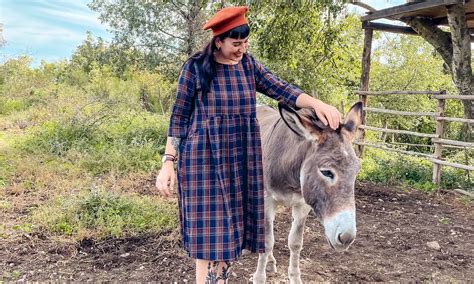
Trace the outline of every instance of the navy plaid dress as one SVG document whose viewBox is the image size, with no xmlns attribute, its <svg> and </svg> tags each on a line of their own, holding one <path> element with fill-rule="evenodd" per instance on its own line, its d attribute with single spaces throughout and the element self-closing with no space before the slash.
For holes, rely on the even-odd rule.
<svg viewBox="0 0 474 284">
<path fill-rule="evenodd" d="M 168 136 L 183 138 L 179 150 L 179 159 L 177 169 L 181 233 L 184 247 L 191 258 L 218 261 L 238 259 L 243 248 L 259 253 L 265 251 L 264 212 L 264 191 L 261 142 L 258 122 L 256 116 L 256 91 L 294 106 L 301 90 L 277 78 L 249 55 L 244 55 L 243 59 L 236 65 L 217 64 L 217 76 L 212 80 L 208 93 L 203 95 L 200 88 L 198 70 L 191 60 L 184 64 L 178 82 L 176 102 L 171 115 Z"/>
</svg>

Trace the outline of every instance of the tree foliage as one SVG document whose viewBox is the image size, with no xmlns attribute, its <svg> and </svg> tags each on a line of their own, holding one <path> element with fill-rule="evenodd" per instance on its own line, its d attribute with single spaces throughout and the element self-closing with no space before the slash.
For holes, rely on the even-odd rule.
<svg viewBox="0 0 474 284">
<path fill-rule="evenodd" d="M 111 1 L 103 0 L 94 0 L 88 6 L 93 10 L 99 12 L 101 21 L 109 25 L 114 36 L 113 43 L 126 48 L 132 48 L 141 52 L 144 56 L 144 61 L 152 68 L 159 65 L 175 65 L 200 48 L 207 34 L 200 29 L 204 19 L 207 5 L 207 1 L 178 1 L 124 0 Z"/>
<path fill-rule="evenodd" d="M 114 44 L 139 50 L 144 56 L 143 60 L 151 67 L 166 65 L 166 69 L 177 65 L 194 52 L 201 48 L 210 37 L 208 32 L 204 32 L 201 28 L 206 19 L 218 9 L 230 5 L 249 5 L 249 19 L 252 30 L 256 35 L 252 41 L 256 44 L 258 56 L 267 59 L 271 62 L 284 62 L 296 70 L 302 58 L 310 58 L 316 66 L 332 57 L 332 47 L 339 39 L 338 35 L 342 32 L 341 26 L 336 23 L 343 10 L 343 1 L 332 0 L 316 1 L 230 1 L 226 2 L 206 1 L 155 1 L 147 0 L 143 1 L 135 0 L 130 1 L 120 0 L 116 1 L 94 0 L 89 6 L 95 11 L 100 12 L 100 19 L 111 27 L 114 35 Z M 308 70 L 301 70 L 300 75 L 315 69 L 308 65 Z M 177 75 L 176 69 L 173 75 Z"/>
<path fill-rule="evenodd" d="M 92 34 L 88 33 L 86 38 L 75 50 L 71 57 L 70 64 L 70 68 L 83 71 L 83 72 L 88 73 L 94 68 L 94 65 L 103 66 L 109 66 L 114 74 L 121 76 L 128 70 L 134 70 L 147 69 L 148 66 L 142 53 L 135 49 L 123 47 L 116 44 L 106 42 L 101 38 L 94 38 Z"/>
<path fill-rule="evenodd" d="M 257 57 L 261 58 L 270 69 L 286 80 L 299 86 L 309 93 L 314 93 L 321 98 L 337 104 L 348 89 L 356 88 L 359 80 L 356 74 L 360 73 L 359 59 L 361 54 L 360 35 L 361 31 L 357 26 L 358 20 L 353 16 L 343 15 L 335 20 L 328 26 L 326 20 L 323 16 L 321 11 L 316 8 L 306 7 L 301 7 L 294 11 L 288 9 L 286 16 L 276 17 L 267 16 L 258 23 L 261 27 L 256 33 L 255 38 L 251 43 L 255 42 Z M 285 38 L 281 44 L 279 34 L 285 34 Z M 270 7 L 269 15 L 273 13 Z"/>
<path fill-rule="evenodd" d="M 451 93 L 456 90 L 452 83 L 450 74 L 446 74 L 443 70 L 443 60 L 439 54 L 434 51 L 432 46 L 425 42 L 422 38 L 414 36 L 395 36 L 391 35 L 379 40 L 372 57 L 370 85 L 371 90 L 431 90 L 436 91 L 445 90 Z M 425 95 L 401 95 L 399 96 L 390 96 L 370 97 L 369 105 L 374 107 L 417 112 L 432 112 L 436 110 L 437 100 L 432 99 Z M 435 121 L 427 117 L 420 116 L 414 117 L 404 117 L 382 114 L 369 114 L 369 120 L 373 126 L 386 127 L 393 129 L 410 130 L 425 133 L 435 133 Z M 456 101 L 447 101 L 445 115 L 453 117 L 463 117 L 462 104 Z M 445 125 L 445 138 L 460 139 L 460 124 L 453 123 Z M 429 139 L 403 135 L 399 135 L 394 138 L 396 142 L 431 144 Z M 384 138 L 389 140 L 390 136 Z"/>
</svg>

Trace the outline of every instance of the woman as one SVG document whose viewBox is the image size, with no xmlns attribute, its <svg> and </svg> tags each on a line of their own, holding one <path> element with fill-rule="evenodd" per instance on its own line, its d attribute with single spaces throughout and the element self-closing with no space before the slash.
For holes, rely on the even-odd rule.
<svg viewBox="0 0 474 284">
<path fill-rule="evenodd" d="M 156 180 L 156 186 L 164 197 L 170 196 L 170 191 L 174 186 L 174 171 L 173 164 L 179 152 L 177 166 L 179 207 L 183 244 L 189 256 L 196 260 L 196 283 L 213 283 L 219 280 L 226 281 L 230 270 L 231 261 L 236 260 L 244 248 L 254 252 L 264 252 L 264 220 L 262 156 L 258 121 L 256 117 L 256 91 L 278 100 L 282 100 L 295 108 L 313 108 L 320 119 L 334 129 L 339 126 L 340 116 L 337 109 L 311 97 L 299 89 L 277 78 L 246 52 L 250 30 L 245 15 L 248 7 L 229 7 L 219 11 L 204 25 L 204 29 L 212 29 L 213 38 L 203 51 L 196 53 L 184 64 L 179 78 L 176 102 L 172 112 L 163 166 Z"/>
</svg>

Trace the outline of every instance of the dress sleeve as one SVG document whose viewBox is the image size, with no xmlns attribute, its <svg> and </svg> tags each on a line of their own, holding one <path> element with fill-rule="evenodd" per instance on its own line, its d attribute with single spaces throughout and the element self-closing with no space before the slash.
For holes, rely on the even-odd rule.
<svg viewBox="0 0 474 284">
<path fill-rule="evenodd" d="M 279 101 L 283 101 L 292 107 L 298 109 L 296 105 L 296 100 L 298 96 L 304 92 L 300 89 L 282 80 L 274 75 L 259 62 L 254 59 L 254 68 L 256 84 L 256 90 L 274 99 Z"/>
<path fill-rule="evenodd" d="M 186 137 L 190 118 L 193 110 L 196 87 L 195 79 L 196 75 L 191 61 L 187 61 L 183 66 L 178 80 L 176 100 L 175 104 L 174 104 L 170 119 L 170 123 L 168 131 L 168 137 L 182 138 Z"/>
</svg>

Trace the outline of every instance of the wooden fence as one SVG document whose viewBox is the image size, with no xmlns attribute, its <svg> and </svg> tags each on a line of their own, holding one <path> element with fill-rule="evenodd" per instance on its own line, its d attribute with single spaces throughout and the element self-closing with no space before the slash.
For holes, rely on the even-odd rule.
<svg viewBox="0 0 474 284">
<path fill-rule="evenodd" d="M 469 159 L 466 160 L 466 164 L 455 163 L 444 160 L 442 154 L 443 147 L 453 147 L 467 149 L 474 149 L 474 143 L 444 139 L 444 122 L 453 122 L 466 123 L 470 125 L 474 125 L 474 119 L 469 119 L 444 116 L 445 106 L 446 99 L 465 100 L 474 100 L 474 95 L 447 95 L 445 91 L 383 91 L 379 92 L 363 91 L 355 91 L 366 105 L 368 101 L 368 96 L 409 95 L 429 95 L 432 99 L 437 99 L 438 103 L 436 112 L 413 112 L 376 108 L 365 106 L 363 124 L 360 128 L 358 139 L 353 143 L 357 145 L 357 153 L 361 157 L 365 146 L 372 147 L 408 155 L 422 157 L 431 161 L 433 165 L 433 183 L 439 184 L 441 179 L 441 165 L 467 170 L 465 171 L 474 171 L 474 166 L 469 164 Z M 436 121 L 436 133 L 423 133 L 405 130 L 400 130 L 368 126 L 365 117 L 367 112 L 382 113 L 391 115 L 410 116 L 426 116 L 430 117 Z M 417 144 L 417 146 L 423 146 L 435 149 L 432 154 L 403 150 L 389 147 L 380 143 L 369 143 L 365 142 L 365 130 L 387 133 L 404 134 L 420 137 L 430 138 L 434 145 L 429 145 Z"/>
</svg>

